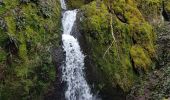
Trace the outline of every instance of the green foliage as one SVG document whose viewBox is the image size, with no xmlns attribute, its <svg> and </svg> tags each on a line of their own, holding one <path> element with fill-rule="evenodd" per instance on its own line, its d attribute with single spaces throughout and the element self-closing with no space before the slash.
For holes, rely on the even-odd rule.
<svg viewBox="0 0 170 100">
<path fill-rule="evenodd" d="M 135 68 L 139 69 L 137 68 L 142 69 L 146 71 L 148 69 L 147 66 L 148 68 L 151 64 L 151 61 L 147 55 L 145 54 L 147 54 L 141 46 L 135 45 L 136 46 L 132 46 L 131 51 L 130 49 L 131 56 L 134 62 L 135 66 Z"/>
<path fill-rule="evenodd" d="M 4 46 L 4 44 L 6 41 L 8 37 L 8 35 L 1 30 L 0 29 L 1 34 L 0 32 L 0 47 L 3 46 Z"/>
<path fill-rule="evenodd" d="M 48 1 L 44 0 L 38 1 L 32 0 L 26 4 L 20 4 L 19 1 L 21 0 L 14 0 L 10 1 L 8 0 L 4 0 L 4 5 L 2 11 L 0 8 L 0 15 L 3 19 L 7 29 L 3 29 L 0 24 L 0 62 L 0 66 L 5 64 L 4 75 L 3 79 L 0 78 L 0 99 L 5 100 L 11 99 L 18 100 L 42 100 L 44 94 L 48 88 L 50 86 L 51 82 L 55 80 L 55 67 L 52 62 L 51 52 L 50 49 L 54 46 L 58 46 L 60 29 L 60 10 L 59 1 L 53 0 Z M 8 61 L 8 64 L 3 62 Z M 0 70 L 1 71 L 1 66 Z"/>
<path fill-rule="evenodd" d="M 169 1 L 166 5 L 166 9 L 169 13 L 170 11 L 170 3 Z"/>
<path fill-rule="evenodd" d="M 83 0 L 68 0 L 67 3 L 68 8 L 74 9 L 79 8 L 86 2 Z"/>
<path fill-rule="evenodd" d="M 19 4 L 19 0 L 10 0 L 12 1 L 7 0 L 3 0 L 3 2 L 5 6 L 5 7 L 7 10 L 11 9 L 15 7 Z"/>
<path fill-rule="evenodd" d="M 25 19 L 22 13 L 23 12 L 19 12 L 22 14 L 17 14 L 15 18 L 16 22 L 16 30 L 19 31 L 25 30 L 26 22 L 25 24 Z M 17 12 L 17 11 L 16 10 L 16 12 Z"/>
<path fill-rule="evenodd" d="M 66 0 L 67 8 L 70 9 L 78 9 L 87 4 L 93 1 L 96 1 L 94 0 Z"/>
<path fill-rule="evenodd" d="M 52 16 L 52 10 L 51 6 L 46 3 L 40 3 L 40 11 L 43 15 L 43 16 L 48 18 Z"/>
<path fill-rule="evenodd" d="M 19 47 L 19 56 L 22 60 L 26 61 L 27 59 L 27 52 L 26 43 L 24 42 L 20 44 Z"/>
<path fill-rule="evenodd" d="M 90 31 L 92 34 L 95 33 L 93 34 L 97 33 L 101 33 L 101 32 L 106 30 L 108 27 L 108 22 L 109 24 L 108 17 L 109 19 L 109 14 L 105 5 L 103 4 L 101 4 L 99 9 L 97 8 L 96 3 L 97 2 L 93 2 L 85 6 L 83 6 L 82 10 L 85 16 L 84 17 L 84 21 L 82 23 L 86 26 L 82 26 L 82 28 L 86 28 L 90 29 L 87 31 Z M 86 23 L 83 23 L 84 22 Z"/>
<path fill-rule="evenodd" d="M 6 11 L 5 6 L 6 5 L 0 5 L 0 15 L 4 13 Z"/>
<path fill-rule="evenodd" d="M 2 51 L 0 47 L 0 62 L 5 61 L 7 56 L 6 52 L 3 50 Z"/>
<path fill-rule="evenodd" d="M 165 9 L 169 15 L 170 11 L 170 0 L 164 0 L 165 4 L 164 2 L 165 6 Z"/>
</svg>

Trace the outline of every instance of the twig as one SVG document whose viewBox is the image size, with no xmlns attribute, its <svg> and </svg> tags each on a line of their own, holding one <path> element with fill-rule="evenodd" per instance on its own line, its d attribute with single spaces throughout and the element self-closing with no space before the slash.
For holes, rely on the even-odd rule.
<svg viewBox="0 0 170 100">
<path fill-rule="evenodd" d="M 111 32 L 113 40 L 110 46 L 108 47 L 103 56 L 104 59 L 107 52 L 109 52 L 109 51 L 113 44 L 114 43 L 116 47 L 116 49 L 118 49 L 116 39 L 114 35 L 112 23 L 112 13 L 111 15 L 111 19 L 110 24 Z M 120 59 L 119 55 L 118 56 Z M 118 50 L 117 51 L 118 53 Z"/>
</svg>

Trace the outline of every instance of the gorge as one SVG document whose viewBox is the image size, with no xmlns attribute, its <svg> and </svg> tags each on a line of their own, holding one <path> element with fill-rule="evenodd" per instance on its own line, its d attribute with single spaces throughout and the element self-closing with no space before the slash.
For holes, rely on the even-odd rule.
<svg viewBox="0 0 170 100">
<path fill-rule="evenodd" d="M 170 15 L 170 0 L 0 0 L 0 100 L 169 100 L 170 98 Z"/>
</svg>

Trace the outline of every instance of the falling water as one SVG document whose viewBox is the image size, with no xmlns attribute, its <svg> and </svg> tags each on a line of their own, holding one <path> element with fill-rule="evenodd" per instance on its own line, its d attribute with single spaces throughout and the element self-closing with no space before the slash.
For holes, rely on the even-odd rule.
<svg viewBox="0 0 170 100">
<path fill-rule="evenodd" d="M 90 89 L 85 79 L 83 69 L 84 71 L 84 59 L 85 57 L 81 51 L 79 44 L 76 38 L 75 38 L 70 34 L 74 25 L 75 19 L 76 21 L 77 10 L 67 10 L 66 12 L 66 5 L 64 0 L 60 0 L 62 9 L 64 9 L 62 21 L 63 29 L 62 42 L 63 40 L 63 48 L 66 54 L 66 59 L 65 64 L 66 65 L 62 66 L 62 77 L 63 81 L 65 81 L 67 85 L 67 88 L 65 94 L 65 98 L 68 100 L 92 100 L 92 94 L 90 93 Z"/>
<path fill-rule="evenodd" d="M 67 9 L 66 6 L 65 0 L 60 0 L 61 5 L 62 9 L 66 10 Z"/>
</svg>

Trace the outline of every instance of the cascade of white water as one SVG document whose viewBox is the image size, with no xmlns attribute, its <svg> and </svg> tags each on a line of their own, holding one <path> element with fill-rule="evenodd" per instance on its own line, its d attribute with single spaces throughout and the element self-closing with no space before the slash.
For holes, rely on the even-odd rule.
<svg viewBox="0 0 170 100">
<path fill-rule="evenodd" d="M 66 65 L 62 66 L 62 77 L 63 81 L 65 81 L 67 85 L 67 88 L 65 94 L 65 98 L 68 100 L 92 100 L 92 94 L 90 93 L 90 89 L 84 76 L 84 71 L 83 73 L 84 67 L 84 59 L 85 57 L 81 51 L 79 44 L 76 38 L 75 38 L 70 34 L 74 25 L 75 19 L 76 21 L 77 10 L 67 10 L 69 11 L 64 11 L 63 14 L 62 22 L 63 30 L 62 40 L 63 42 L 63 48 L 66 54 L 66 59 L 65 64 Z M 66 5 L 64 0 L 60 0 L 62 9 L 66 10 Z"/>
<path fill-rule="evenodd" d="M 67 9 L 66 6 L 65 0 L 60 0 L 61 6 L 62 9 L 66 10 Z"/>
</svg>

